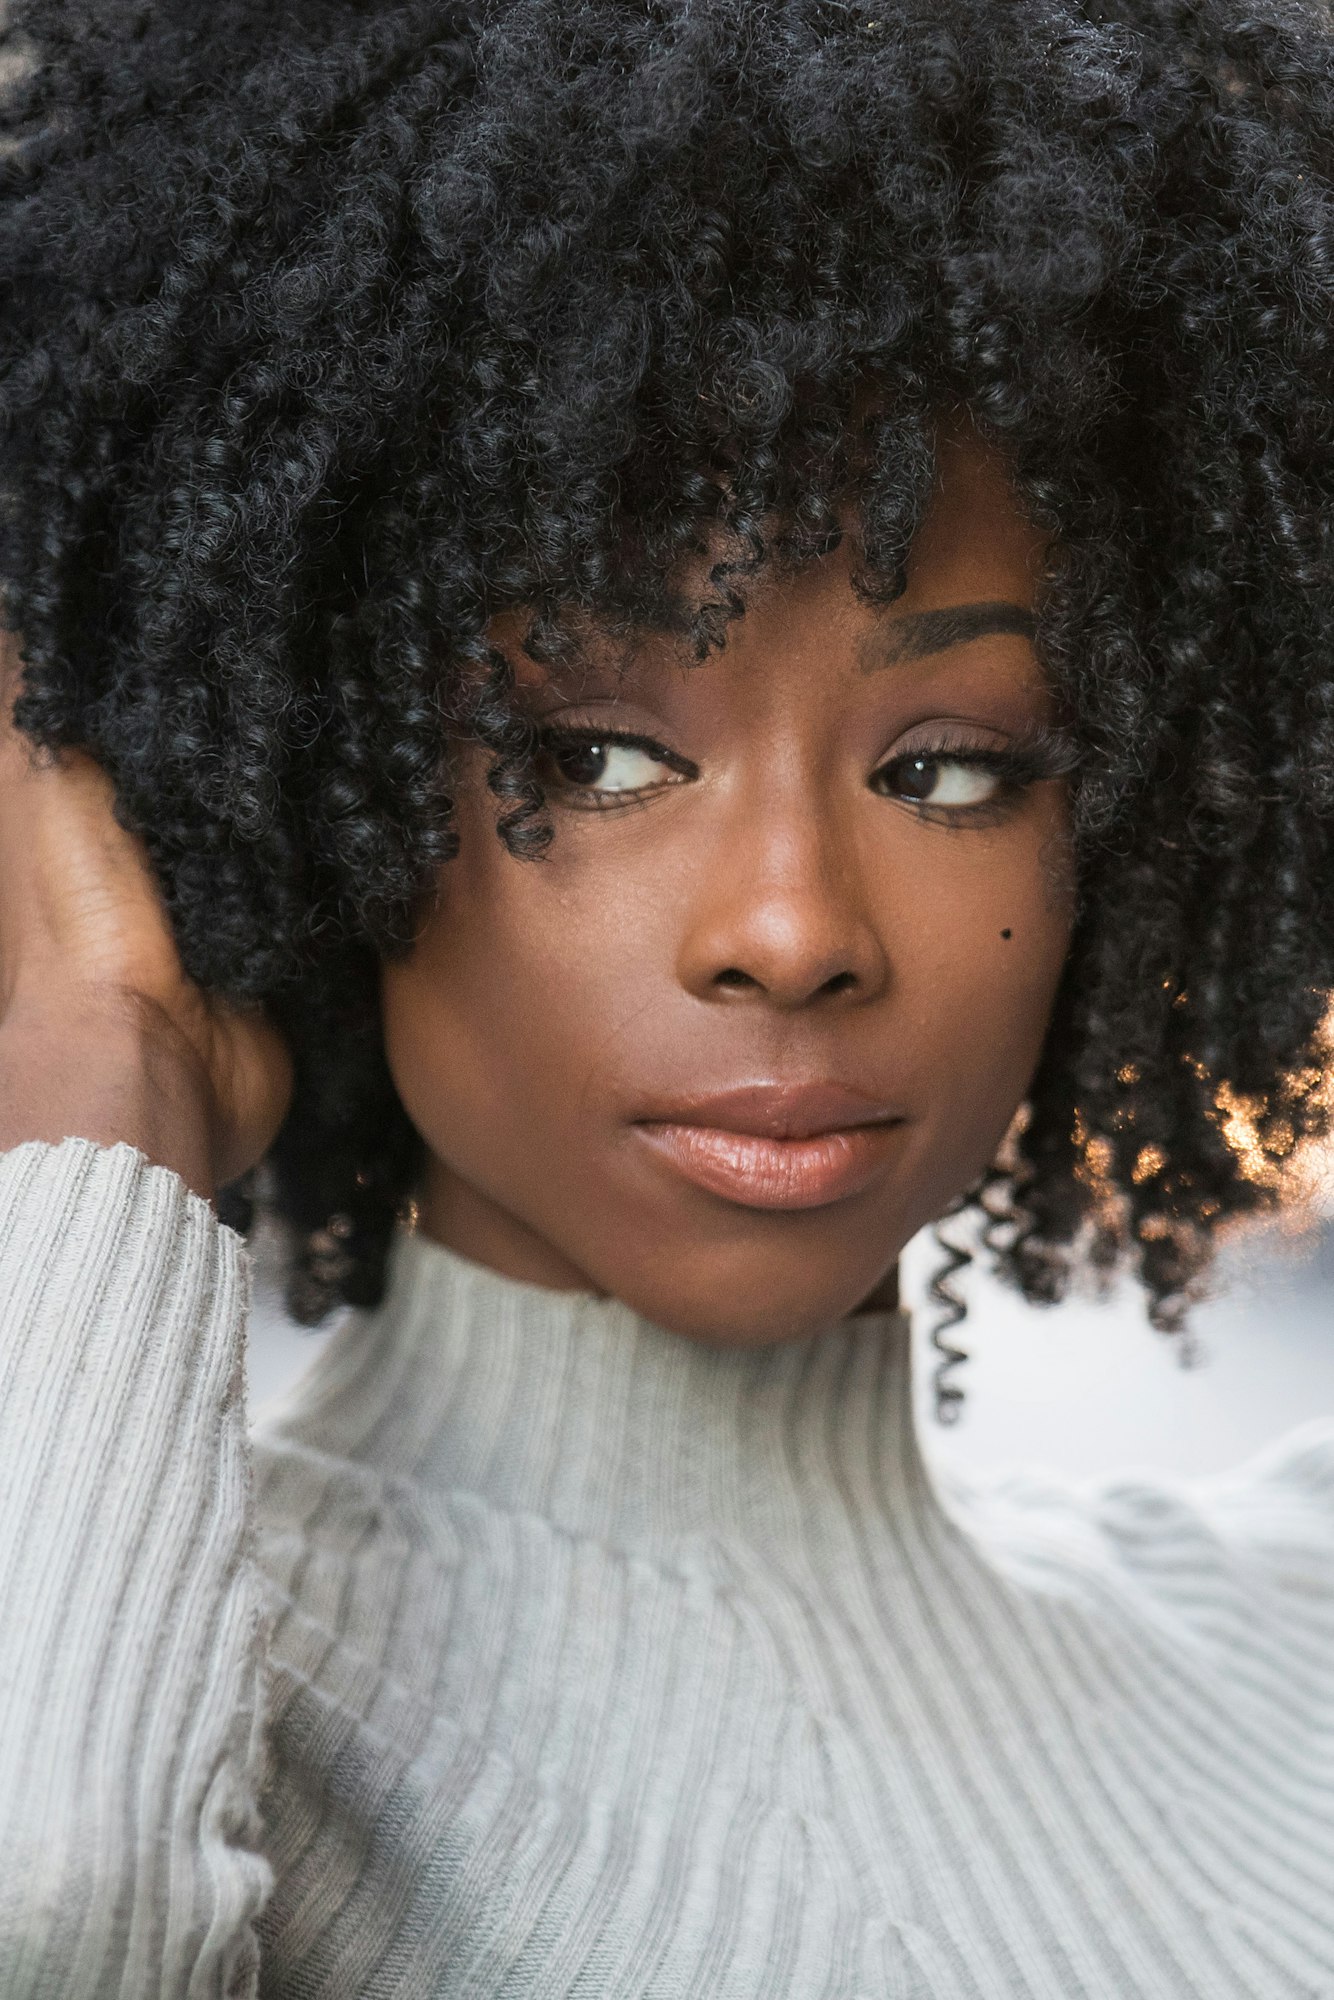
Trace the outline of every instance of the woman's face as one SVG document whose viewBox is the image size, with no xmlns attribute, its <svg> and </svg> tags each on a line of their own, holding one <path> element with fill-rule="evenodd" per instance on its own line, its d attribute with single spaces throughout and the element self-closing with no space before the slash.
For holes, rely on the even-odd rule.
<svg viewBox="0 0 1334 2000">
<path fill-rule="evenodd" d="M 693 666 L 672 639 L 646 639 L 630 663 L 596 650 L 552 673 L 512 653 L 534 715 L 553 736 L 544 768 L 556 839 L 541 861 L 514 860 L 498 840 L 483 751 L 464 754 L 459 787 L 460 856 L 441 871 L 437 898 L 410 956 L 384 969 L 385 1043 L 400 1097 L 428 1148 L 419 1226 L 463 1254 L 514 1277 L 614 1295 L 657 1323 L 708 1342 L 762 1342 L 809 1333 L 854 1309 L 885 1280 L 902 1246 L 991 1160 L 1033 1073 L 1067 946 L 1071 913 L 1067 804 L 1052 703 L 1034 654 L 1030 617 L 1043 546 L 1012 498 L 999 462 L 971 437 L 942 450 L 937 492 L 913 550 L 908 592 L 887 609 L 867 606 L 852 591 L 847 547 L 792 577 L 762 580 L 720 654 Z"/>
</svg>

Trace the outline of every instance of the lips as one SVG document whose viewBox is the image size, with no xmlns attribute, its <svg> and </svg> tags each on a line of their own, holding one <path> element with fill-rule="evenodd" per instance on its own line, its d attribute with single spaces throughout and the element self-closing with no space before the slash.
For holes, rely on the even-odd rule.
<svg viewBox="0 0 1334 2000">
<path fill-rule="evenodd" d="M 905 1122 L 896 1109 L 839 1084 L 821 1081 L 798 1084 L 758 1084 L 694 1099 L 635 1122 L 637 1131 L 658 1157 L 700 1188 L 745 1206 L 778 1210 L 822 1207 L 862 1192 L 879 1174 Z"/>
</svg>

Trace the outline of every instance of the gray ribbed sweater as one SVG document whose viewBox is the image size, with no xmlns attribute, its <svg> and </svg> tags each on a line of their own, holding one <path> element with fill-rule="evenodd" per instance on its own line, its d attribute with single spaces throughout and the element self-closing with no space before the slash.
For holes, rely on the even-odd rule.
<svg viewBox="0 0 1334 2000">
<path fill-rule="evenodd" d="M 648 1326 L 619 1305 L 508 1282 L 414 1237 L 397 1242 L 386 1306 L 348 1321 L 279 1419 L 248 1444 L 241 1372 L 247 1284 L 244 1248 L 176 1178 L 131 1148 L 25 1145 L 0 1157 L 0 1988 L 5 2000 L 486 1996 L 677 2000 L 1082 2000 L 1279 2000 L 1334 1992 L 1334 1431 L 1312 1425 L 1232 1480 L 1188 1487 L 1133 1480 L 1086 1492 L 1035 1479 L 945 1496 L 924 1469 L 912 1432 L 904 1324 L 878 1315 L 766 1352 L 712 1352 Z"/>
</svg>

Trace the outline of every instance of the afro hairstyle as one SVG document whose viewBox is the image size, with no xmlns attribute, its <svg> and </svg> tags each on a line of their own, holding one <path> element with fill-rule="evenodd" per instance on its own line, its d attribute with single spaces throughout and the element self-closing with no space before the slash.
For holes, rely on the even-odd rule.
<svg viewBox="0 0 1334 2000">
<path fill-rule="evenodd" d="M 1004 1156 L 966 1196 L 1002 1269 L 1035 1301 L 1059 1297 L 1075 1265 L 1137 1270 L 1156 1325 L 1178 1329 L 1222 1223 L 1274 1201 L 1283 1161 L 1325 1125 L 1334 793 L 1334 59 L 1323 13 L 1264 0 L 285 0 L 10 0 L 0 47 L 0 581 L 27 663 L 18 721 L 41 744 L 87 746 L 114 776 L 120 817 L 148 843 L 189 974 L 219 996 L 267 1005 L 294 1048 L 296 1098 L 268 1161 L 223 1207 L 242 1228 L 258 1200 L 289 1225 L 291 1304 L 303 1319 L 382 1296 L 387 1248 L 422 1159 L 381 1049 L 378 967 L 409 944 L 417 901 L 454 852 L 450 744 L 485 745 L 504 841 L 535 856 L 549 837 L 533 740 L 490 621 L 520 608 L 537 658 L 581 620 L 689 633 L 702 660 L 725 640 L 750 574 L 829 551 L 855 502 L 859 590 L 890 603 L 928 493 L 941 411 L 963 411 L 1004 455 L 1032 519 L 1052 537 L 1037 642 L 1076 739 L 1077 928 L 1037 1075 Z M 727 552 L 690 596 L 678 579 L 720 537 Z"/>
</svg>

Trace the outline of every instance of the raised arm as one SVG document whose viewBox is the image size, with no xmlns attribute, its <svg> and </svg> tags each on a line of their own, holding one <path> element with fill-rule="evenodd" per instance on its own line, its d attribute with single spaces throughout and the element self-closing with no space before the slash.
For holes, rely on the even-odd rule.
<svg viewBox="0 0 1334 2000">
<path fill-rule="evenodd" d="M 113 819 L 109 781 L 86 756 L 37 761 L 9 725 L 16 667 L 11 647 L 0 655 L 0 1163 L 0 1835 L 0 1992 L 6 2000 L 169 2000 L 199 1994 L 253 1995 L 258 1974 L 253 1924 L 269 1885 L 255 1806 L 262 1761 L 263 1624 L 251 1555 L 242 1360 L 248 1272 L 243 1244 L 212 1213 L 211 1193 L 262 1154 L 282 1116 L 289 1087 L 287 1056 L 269 1026 L 213 1004 L 184 978 L 145 856 Z"/>
</svg>

